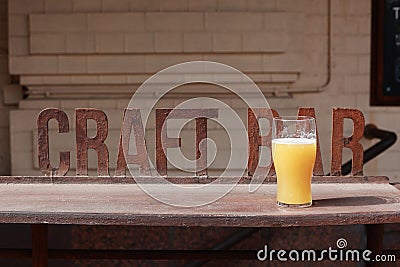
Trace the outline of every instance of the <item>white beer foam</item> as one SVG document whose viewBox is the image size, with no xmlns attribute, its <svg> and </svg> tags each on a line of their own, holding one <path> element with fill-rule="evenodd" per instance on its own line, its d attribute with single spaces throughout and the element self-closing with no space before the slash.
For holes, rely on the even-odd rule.
<svg viewBox="0 0 400 267">
<path fill-rule="evenodd" d="M 307 138 L 277 138 L 279 139 L 274 139 L 273 138 L 272 143 L 279 144 L 314 144 L 316 143 L 316 139 L 312 138 L 311 139 Z"/>
</svg>

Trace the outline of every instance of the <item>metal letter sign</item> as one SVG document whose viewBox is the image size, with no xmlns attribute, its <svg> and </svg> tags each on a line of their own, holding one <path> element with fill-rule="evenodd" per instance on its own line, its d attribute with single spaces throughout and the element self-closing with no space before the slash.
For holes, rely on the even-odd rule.
<svg viewBox="0 0 400 267">
<path fill-rule="evenodd" d="M 196 159 L 202 159 L 197 162 L 195 176 L 207 176 L 206 160 L 207 150 L 201 141 L 207 137 L 207 118 L 218 118 L 218 109 L 156 109 L 156 164 L 158 172 L 162 175 L 167 175 L 167 158 L 165 148 L 181 147 L 180 138 L 169 138 L 163 127 L 169 119 L 196 118 Z M 98 176 L 109 176 L 109 155 L 107 146 L 105 142 L 108 132 L 108 122 L 106 114 L 102 111 L 97 109 L 76 109 L 75 113 L 76 129 L 77 166 L 76 171 L 76 176 L 88 176 L 88 149 L 96 150 L 98 157 Z M 353 155 L 352 175 L 357 176 L 363 175 L 363 151 L 362 146 L 359 142 L 363 135 L 364 127 L 364 117 L 361 111 L 354 109 L 334 108 L 332 114 L 332 152 L 331 175 L 337 176 L 341 175 L 342 153 L 343 148 L 351 148 Z M 127 164 L 135 164 L 140 166 L 140 176 L 151 176 L 142 121 L 139 109 L 125 109 L 121 134 L 115 176 L 125 176 Z M 40 169 L 45 176 L 65 176 L 70 168 L 70 151 L 60 152 L 60 163 L 58 167 L 54 167 L 50 164 L 49 149 L 49 133 L 48 124 L 51 119 L 57 120 L 60 134 L 69 132 L 69 119 L 65 112 L 56 108 L 45 109 L 39 114 L 37 122 L 38 134 L 38 155 Z M 259 147 L 267 145 L 271 138 L 269 133 L 265 136 L 261 136 L 259 120 L 263 118 L 271 120 L 267 115 L 266 108 L 248 109 L 248 148 L 249 152 L 247 172 L 249 176 L 258 175 L 254 172 L 259 164 Z M 345 118 L 353 120 L 354 131 L 351 137 L 343 137 L 343 123 Z M 318 143 L 317 157 L 314 169 L 314 175 L 323 175 L 323 169 L 320 149 Z M 96 136 L 92 138 L 87 137 L 87 123 L 89 119 L 96 121 Z M 136 146 L 136 154 L 123 153 L 128 152 L 129 139 L 133 135 Z M 298 115 L 306 115 L 315 117 L 315 112 L 313 108 L 300 108 Z M 265 177 L 274 173 L 273 168 L 259 168 L 257 172 Z M 276 111 L 272 110 L 273 116 L 279 116 Z"/>
</svg>

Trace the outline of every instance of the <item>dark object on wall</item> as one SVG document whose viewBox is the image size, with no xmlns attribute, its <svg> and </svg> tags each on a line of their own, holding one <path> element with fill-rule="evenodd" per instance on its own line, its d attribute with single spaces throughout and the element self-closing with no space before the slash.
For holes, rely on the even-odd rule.
<svg viewBox="0 0 400 267">
<path fill-rule="evenodd" d="M 400 106 L 400 0 L 372 0 L 371 11 L 371 75 L 370 104 L 373 106 Z"/>
</svg>

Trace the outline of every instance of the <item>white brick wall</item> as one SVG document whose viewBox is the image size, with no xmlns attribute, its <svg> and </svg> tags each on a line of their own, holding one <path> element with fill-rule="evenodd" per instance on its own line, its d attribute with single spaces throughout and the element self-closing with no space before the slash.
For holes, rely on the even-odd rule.
<svg viewBox="0 0 400 267">
<path fill-rule="evenodd" d="M 163 0 L 131 0 L 131 11 L 159 11 L 160 9 L 160 2 Z"/>
<path fill-rule="evenodd" d="M 102 0 L 83 0 L 85 1 L 79 0 L 72 0 L 73 4 L 73 11 L 76 12 L 84 12 L 97 11 L 101 11 L 102 9 Z"/>
<path fill-rule="evenodd" d="M 41 56 L 29 57 L 20 56 L 16 57 L 13 57 L 13 60 L 9 64 L 11 74 L 17 72 L 23 74 L 44 74 L 58 72 L 58 58 L 55 56 Z"/>
<path fill-rule="evenodd" d="M 33 54 L 39 54 L 43 53 L 50 54 L 61 54 L 65 53 L 66 49 L 66 42 L 65 37 L 63 34 L 51 33 L 40 33 L 38 34 L 31 34 L 30 37 L 30 53 Z"/>
<path fill-rule="evenodd" d="M 144 56 L 140 55 L 134 56 L 133 55 L 129 56 L 124 56 L 94 56 L 88 57 L 87 62 L 87 73 L 106 73 L 137 72 L 144 72 L 145 66 L 145 60 Z M 110 64 L 111 61 L 114 64 Z"/>
<path fill-rule="evenodd" d="M 209 32 L 185 32 L 183 35 L 183 51 L 186 52 L 206 52 L 213 51 L 213 34 Z"/>
<path fill-rule="evenodd" d="M 121 13 L 113 14 L 111 13 L 107 14 L 97 13 L 92 14 L 87 14 L 87 30 L 91 32 L 121 32 L 144 31 L 145 29 L 145 18 L 144 13 Z"/>
<path fill-rule="evenodd" d="M 264 52 L 268 51 L 277 53 L 280 52 L 284 52 L 286 49 L 286 36 L 281 33 L 276 33 L 254 32 L 244 32 L 242 40 L 243 40 L 243 50 L 253 52 Z"/>
<path fill-rule="evenodd" d="M 9 36 L 28 36 L 28 16 L 24 15 L 14 15 L 10 13 L 8 17 L 9 32 Z"/>
<path fill-rule="evenodd" d="M 247 5 L 248 5 L 247 7 L 249 11 L 253 11 L 268 10 L 272 10 L 276 9 L 276 0 L 267 1 L 261 0 L 248 0 Z"/>
<path fill-rule="evenodd" d="M 158 12 L 156 13 L 146 13 L 146 30 L 151 31 L 193 31 L 204 30 L 204 17 L 203 13 L 197 12 Z"/>
<path fill-rule="evenodd" d="M 155 34 L 155 51 L 158 52 L 170 52 L 181 53 L 183 50 L 183 36 L 181 32 L 158 32 L 156 33 Z"/>
<path fill-rule="evenodd" d="M 289 56 L 292 62 L 299 61 L 293 65 L 299 66 L 306 58 L 304 50 L 302 35 L 298 34 L 305 25 L 303 12 L 297 13 L 283 11 L 271 10 L 274 4 L 265 6 L 265 10 L 253 11 L 247 8 L 246 0 L 230 7 L 227 1 L 205 2 L 201 5 L 188 1 L 163 2 L 151 1 L 145 3 L 141 1 L 131 1 L 129 10 L 125 1 L 112 6 L 108 1 L 102 2 L 99 14 L 99 1 L 62 1 L 58 8 L 53 1 L 37 0 L 45 2 L 44 13 L 31 12 L 25 9 L 13 11 L 12 8 L 18 8 L 21 3 L 10 6 L 10 40 L 13 44 L 11 51 L 10 64 L 12 73 L 16 75 L 29 75 L 28 69 L 32 69 L 31 75 L 53 76 L 61 73 L 67 75 L 102 72 L 109 74 L 134 73 L 144 70 L 140 67 L 126 68 L 126 64 L 119 62 L 121 54 L 126 54 L 129 62 L 134 58 L 133 54 L 143 56 L 152 56 L 148 61 L 154 62 L 160 66 L 168 66 L 176 62 L 182 62 L 179 54 L 190 54 L 189 60 L 218 60 L 227 64 L 238 63 L 233 67 L 240 68 L 245 66 L 243 70 L 255 73 L 266 71 L 275 71 L 260 64 L 247 66 L 257 52 L 260 58 L 270 57 L 275 59 L 278 55 L 280 62 L 285 62 Z M 81 64 L 76 68 L 64 68 L 62 63 L 58 63 L 58 69 L 53 66 L 59 59 L 51 56 L 82 55 L 80 62 L 89 61 L 87 69 Z M 303 72 L 310 76 L 321 76 L 314 73 L 322 69 L 317 66 L 312 73 Z M 287 72 L 293 71 L 281 65 L 278 71 Z M 163 55 L 171 53 L 176 54 L 177 60 Z M 150 76 L 154 69 L 158 70 L 161 68 L 145 68 Z M 287 27 L 287 24 L 296 19 L 295 27 Z M 45 77 L 35 81 L 56 81 Z M 243 54 L 243 56 L 225 55 L 225 53 Z M 296 81 L 289 79 L 288 88 Z M 265 80 L 263 86 L 268 88 L 268 80 Z M 188 9 L 198 9 L 195 13 Z M 89 63 L 95 61 L 96 67 Z M 22 82 L 28 80 L 21 77 Z M 296 45 L 288 46 L 289 42 Z M 135 10 L 142 6 L 142 10 Z M 187 3 L 181 6 L 181 2 Z M 300 67 L 295 71 L 301 71 Z M 297 54 L 302 56 L 291 56 Z M 98 58 L 104 56 L 103 60 Z"/>
<path fill-rule="evenodd" d="M 125 52 L 130 53 L 154 53 L 155 51 L 155 36 L 153 33 L 143 32 L 144 33 L 126 34 L 125 35 L 125 42 L 124 44 Z"/>
<path fill-rule="evenodd" d="M 213 31 L 235 31 L 239 30 L 246 31 L 259 31 L 263 29 L 263 20 L 264 14 L 259 12 L 240 13 L 228 12 L 221 13 L 217 12 L 211 13 L 206 13 L 206 29 Z"/>
<path fill-rule="evenodd" d="M 99 53 L 114 53 L 124 51 L 124 45 L 125 39 L 124 34 L 120 33 L 96 33 L 96 52 Z"/>
<path fill-rule="evenodd" d="M 71 0 L 46 0 L 45 3 L 45 12 L 48 13 L 63 13 L 72 12 L 73 10 L 73 1 Z"/>
<path fill-rule="evenodd" d="M 40 1 L 22 0 L 16 0 L 14 1 L 8 1 L 9 9 L 11 14 L 23 14 L 36 13 L 40 13 L 44 12 L 45 8 L 45 1 L 41 0 Z"/>
<path fill-rule="evenodd" d="M 188 9 L 191 11 L 216 11 L 217 9 L 218 4 L 217 0 L 205 0 L 201 1 L 195 0 L 188 0 Z"/>
<path fill-rule="evenodd" d="M 117 1 L 113 0 L 103 0 L 102 2 L 102 6 L 104 11 L 115 12 L 125 12 L 130 10 L 131 0 L 121 0 Z"/>
<path fill-rule="evenodd" d="M 188 1 L 186 0 L 171 0 L 167 1 L 160 1 L 159 4 L 160 11 L 187 11 L 188 9 Z"/>
<path fill-rule="evenodd" d="M 59 56 L 58 61 L 59 74 L 60 73 L 67 73 L 69 74 L 74 73 L 86 73 L 87 71 L 87 65 L 86 60 L 84 57 L 74 56 Z"/>
<path fill-rule="evenodd" d="M 171 64 L 194 60 L 213 60 L 228 63 L 246 72 L 266 91 L 282 88 L 286 90 L 321 89 L 321 93 L 295 94 L 290 98 L 269 98 L 270 106 L 277 109 L 281 114 L 295 114 L 298 106 L 314 106 L 316 111 L 325 171 L 329 171 L 330 152 L 331 112 L 333 106 L 354 107 L 363 110 L 367 123 L 373 123 L 384 129 L 400 132 L 399 109 L 394 107 L 369 107 L 370 37 L 370 0 L 333 0 L 331 7 L 333 37 L 329 39 L 327 35 L 327 0 L 255 0 L 239 1 L 216 0 L 172 0 L 168 1 L 150 0 L 83 0 L 12 0 L 10 6 L 9 22 L 10 64 L 12 74 L 20 75 L 21 83 L 33 88 L 61 90 L 68 90 L 68 86 L 77 86 L 91 92 L 119 90 L 125 86 L 129 92 L 150 75 Z M 42 108 L 53 106 L 67 110 L 73 127 L 73 107 L 91 106 L 105 109 L 110 116 L 112 136 L 118 136 L 121 111 L 128 104 L 128 99 L 96 99 L 97 93 L 90 99 L 80 100 L 63 98 L 59 100 L 28 99 L 20 102 L 19 110 L 11 114 L 12 174 L 36 174 L 35 166 L 34 143 L 29 137 L 33 135 L 36 115 Z M 400 156 L 400 143 L 365 166 L 366 175 L 389 175 L 392 180 L 400 180 L 398 164 Z M 327 73 L 328 52 L 328 40 L 333 51 L 330 78 Z M 110 164 L 115 164 L 116 143 L 110 140 Z M 234 99 L 227 101 L 234 106 L 242 108 L 240 102 Z M 221 167 L 223 162 L 219 155 L 215 166 Z M 171 99 L 167 106 L 181 101 Z M 0 125 L 0 134 L 4 133 L 5 125 Z M 151 138 L 148 143 L 152 148 L 155 141 Z M 0 172 L 6 172 L 8 167 L 0 167 Z M 218 126 L 213 132 L 219 138 Z M 57 34 L 62 34 L 65 39 L 59 38 Z M 1 82 L 5 75 L 0 73 Z M 70 139 L 66 145 L 73 145 Z M 96 158 L 90 158 L 91 165 Z M 324 87 L 329 77 L 330 83 Z M 57 160 L 54 152 L 52 160 Z M 363 140 L 366 145 L 372 142 Z"/>
<path fill-rule="evenodd" d="M 65 37 L 66 39 L 66 53 L 76 54 L 79 53 L 88 53 L 92 52 L 96 50 L 96 43 L 95 34 L 93 33 L 67 33 Z"/>
<path fill-rule="evenodd" d="M 86 24 L 88 24 L 88 27 L 93 27 L 93 23 L 97 21 L 93 17 L 82 14 L 33 14 L 29 16 L 29 27 L 31 33 L 53 33 L 68 32 L 66 33 L 75 32 L 86 32 Z"/>
<path fill-rule="evenodd" d="M 232 52 L 239 51 L 243 49 L 242 44 L 242 35 L 239 33 L 230 33 L 222 32 L 220 33 L 215 33 L 213 36 L 213 43 L 214 51 L 219 52 Z"/>
</svg>

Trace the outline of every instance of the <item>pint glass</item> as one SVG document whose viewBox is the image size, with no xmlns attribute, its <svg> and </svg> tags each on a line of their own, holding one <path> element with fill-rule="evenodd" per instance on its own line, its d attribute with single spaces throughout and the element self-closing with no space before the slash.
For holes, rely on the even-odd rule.
<svg viewBox="0 0 400 267">
<path fill-rule="evenodd" d="M 311 117 L 301 116 L 287 117 L 281 117 L 273 118 L 272 137 L 272 150 L 273 160 L 277 177 L 277 205 L 283 207 L 308 207 L 312 205 L 311 181 L 316 155 L 316 132 L 315 119 Z"/>
</svg>

